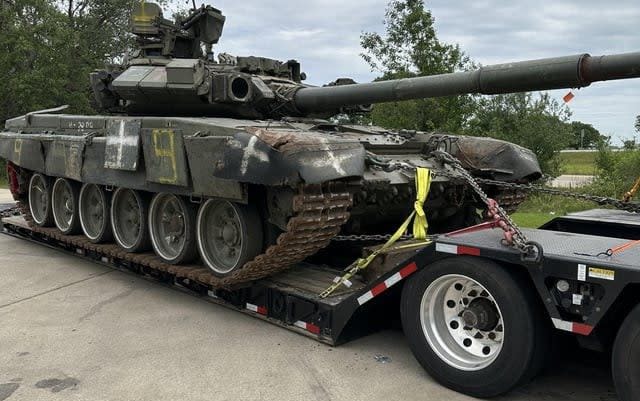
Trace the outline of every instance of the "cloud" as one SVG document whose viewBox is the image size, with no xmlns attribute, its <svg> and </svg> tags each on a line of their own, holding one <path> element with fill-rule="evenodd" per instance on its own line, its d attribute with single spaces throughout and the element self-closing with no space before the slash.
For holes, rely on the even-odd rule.
<svg viewBox="0 0 640 401">
<path fill-rule="evenodd" d="M 583 53 L 587 52 L 593 55 L 640 51 L 640 36 L 638 30 L 640 7 L 638 0 L 617 0 L 613 3 L 600 0 L 511 0 L 507 2 L 503 0 L 426 0 L 436 20 L 436 27 L 441 40 L 459 43 L 465 52 L 476 61 L 485 65 L 506 62 Z M 312 84 L 324 84 L 338 77 L 350 76 L 360 82 L 372 81 L 376 76 L 360 56 L 360 33 L 370 31 L 382 32 L 386 0 L 307 0 L 303 2 L 288 0 L 263 1 L 255 0 L 216 0 L 213 4 L 227 16 L 225 31 L 216 50 L 238 55 L 257 55 L 285 60 L 296 59 L 300 61 Z M 577 96 L 569 105 L 574 119 L 591 123 L 602 132 L 625 138 L 633 136 L 633 120 L 640 112 L 640 79 L 627 81 L 600 83 L 576 92 Z M 560 100 L 567 91 L 552 91 L 553 96 Z"/>
</svg>

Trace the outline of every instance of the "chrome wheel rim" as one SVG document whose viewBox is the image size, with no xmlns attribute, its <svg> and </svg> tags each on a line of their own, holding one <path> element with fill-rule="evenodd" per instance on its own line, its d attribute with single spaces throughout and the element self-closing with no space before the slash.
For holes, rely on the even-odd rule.
<svg viewBox="0 0 640 401">
<path fill-rule="evenodd" d="M 118 243 L 125 248 L 133 248 L 138 240 L 143 229 L 143 223 L 142 206 L 133 190 L 127 189 L 118 189 L 113 196 L 111 214 L 113 230 L 114 235 Z"/>
<path fill-rule="evenodd" d="M 482 370 L 493 363 L 499 355 L 504 343 L 504 323 L 501 311 L 490 292 L 474 279 L 463 275 L 445 275 L 432 282 L 423 294 L 420 310 L 421 325 L 425 336 L 432 350 L 447 364 L 459 370 L 470 371 Z"/>
<path fill-rule="evenodd" d="M 63 231 L 69 230 L 73 222 L 75 211 L 75 202 L 74 195 L 71 184 L 68 180 L 59 177 L 54 184 L 52 191 L 52 208 L 54 220 L 57 228 Z"/>
<path fill-rule="evenodd" d="M 79 197 L 79 209 L 80 221 L 83 231 L 88 238 L 95 240 L 100 237 L 107 223 L 107 217 L 106 212 L 108 209 L 106 203 L 106 199 L 100 187 L 94 184 L 87 184 L 82 187 Z"/>
<path fill-rule="evenodd" d="M 29 206 L 33 220 L 38 224 L 43 224 L 47 217 L 49 205 L 49 195 L 47 189 L 47 185 L 44 177 L 40 174 L 36 174 L 31 177 L 29 188 Z"/>
<path fill-rule="evenodd" d="M 207 265 L 215 272 L 221 274 L 226 274 L 237 268 L 241 259 L 245 237 L 240 216 L 231 202 L 216 200 L 208 200 L 201 208 L 198 214 L 197 224 L 198 244 L 201 256 Z"/>
<path fill-rule="evenodd" d="M 160 256 L 166 260 L 173 260 L 179 257 L 185 248 L 186 242 L 187 229 L 186 216 L 187 212 L 177 196 L 170 194 L 158 194 L 153 200 L 150 207 L 149 228 L 154 249 Z"/>
</svg>

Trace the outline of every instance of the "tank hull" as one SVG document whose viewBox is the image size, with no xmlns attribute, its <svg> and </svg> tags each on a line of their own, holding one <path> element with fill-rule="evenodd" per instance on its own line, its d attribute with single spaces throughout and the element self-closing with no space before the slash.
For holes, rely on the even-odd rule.
<svg viewBox="0 0 640 401">
<path fill-rule="evenodd" d="M 0 156 L 25 170 L 113 188 L 122 187 L 154 193 L 166 192 L 198 199 L 218 198 L 248 204 L 252 186 L 277 191 L 292 190 L 300 186 L 342 181 L 354 196 L 353 219 L 367 220 L 369 216 L 384 226 L 385 220 L 395 220 L 411 207 L 413 195 L 413 167 L 427 167 L 436 172 L 441 168 L 435 160 L 429 158 L 429 152 L 441 145 L 460 158 L 476 175 L 509 182 L 533 181 L 541 176 L 540 169 L 534 154 L 516 145 L 489 138 L 459 137 L 413 132 L 394 133 L 372 127 L 335 125 L 324 121 L 274 122 L 211 118 L 123 117 L 113 116 L 78 116 L 58 114 L 34 114 L 9 120 L 0 136 Z M 467 201 L 464 193 L 449 193 L 462 183 L 452 182 L 450 177 L 436 175 L 434 189 L 427 206 L 432 219 L 446 219 Z M 372 162 L 379 159 L 402 168 L 388 168 Z M 287 224 L 283 218 L 272 218 L 281 227 Z M 353 224 L 350 232 L 359 233 L 361 224 Z M 376 232 L 375 224 L 363 231 Z M 442 213 L 447 207 L 452 208 L 450 212 Z"/>
</svg>

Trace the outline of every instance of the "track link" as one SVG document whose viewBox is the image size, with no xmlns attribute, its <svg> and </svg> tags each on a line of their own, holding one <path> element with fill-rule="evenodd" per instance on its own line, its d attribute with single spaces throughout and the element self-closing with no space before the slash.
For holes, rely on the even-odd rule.
<svg viewBox="0 0 640 401">
<path fill-rule="evenodd" d="M 293 215 L 288 222 L 286 229 L 266 251 L 231 274 L 223 278 L 215 276 L 209 269 L 202 265 L 172 265 L 165 263 L 153 253 L 128 253 L 115 244 L 93 244 L 83 235 L 64 235 L 55 228 L 45 228 L 35 225 L 27 203 L 21 200 L 17 204 L 26 222 L 31 230 L 54 240 L 65 243 L 86 251 L 95 252 L 130 262 L 161 272 L 169 273 L 179 278 L 189 279 L 214 288 L 228 289 L 284 271 L 327 246 L 339 232 L 350 216 L 349 209 L 352 204 L 352 195 L 341 185 L 334 182 L 323 185 L 309 185 L 301 187 L 298 194 L 293 197 Z"/>
</svg>

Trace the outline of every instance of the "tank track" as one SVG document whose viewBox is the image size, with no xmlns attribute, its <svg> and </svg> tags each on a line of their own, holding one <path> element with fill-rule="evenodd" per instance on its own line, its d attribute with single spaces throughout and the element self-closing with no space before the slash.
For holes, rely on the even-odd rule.
<svg viewBox="0 0 640 401">
<path fill-rule="evenodd" d="M 508 214 L 512 214 L 516 212 L 519 207 L 523 202 L 527 200 L 528 194 L 524 191 L 519 190 L 515 189 L 501 189 L 493 196 L 498 203 Z"/>
<path fill-rule="evenodd" d="M 146 267 L 156 271 L 170 273 L 178 278 L 189 279 L 214 288 L 228 289 L 284 271 L 327 246 L 339 232 L 350 216 L 348 209 L 352 206 L 352 196 L 341 185 L 330 183 L 323 185 L 309 185 L 301 187 L 299 193 L 293 197 L 293 215 L 288 221 L 286 229 L 266 251 L 228 276 L 221 278 L 214 275 L 209 269 L 202 265 L 173 265 L 165 263 L 153 253 L 127 253 L 116 244 L 94 244 L 83 235 L 64 235 L 55 228 L 43 228 L 34 224 L 28 205 L 23 201 L 18 201 L 17 204 L 30 229 L 55 240 L 69 244 L 86 251 L 96 252 Z"/>
</svg>

